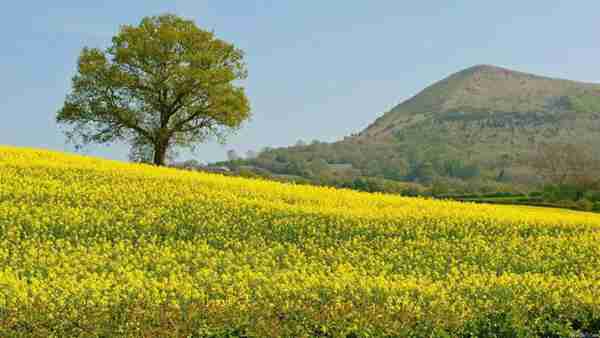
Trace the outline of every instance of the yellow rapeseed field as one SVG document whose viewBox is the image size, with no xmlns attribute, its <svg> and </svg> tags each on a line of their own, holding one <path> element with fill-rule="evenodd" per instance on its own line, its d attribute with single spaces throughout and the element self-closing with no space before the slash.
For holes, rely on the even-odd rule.
<svg viewBox="0 0 600 338">
<path fill-rule="evenodd" d="M 302 337 L 325 336 L 339 337 L 410 336 L 416 337 L 495 336 L 563 336 L 600 331 L 600 215 L 530 207 L 480 205 L 284 184 L 123 163 L 32 149 L 0 147 L 0 336 L 93 336 Z"/>
</svg>

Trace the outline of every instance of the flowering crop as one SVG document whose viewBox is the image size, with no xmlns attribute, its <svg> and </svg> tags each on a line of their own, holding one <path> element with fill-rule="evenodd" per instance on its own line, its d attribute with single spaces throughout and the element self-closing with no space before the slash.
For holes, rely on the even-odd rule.
<svg viewBox="0 0 600 338">
<path fill-rule="evenodd" d="M 562 335 L 600 331 L 600 217 L 596 214 L 530 207 L 500 206 L 429 200 L 269 182 L 137 165 L 29 149 L 0 147 L 0 336 L 256 336 L 261 337 L 358 336 L 519 336 Z"/>
</svg>

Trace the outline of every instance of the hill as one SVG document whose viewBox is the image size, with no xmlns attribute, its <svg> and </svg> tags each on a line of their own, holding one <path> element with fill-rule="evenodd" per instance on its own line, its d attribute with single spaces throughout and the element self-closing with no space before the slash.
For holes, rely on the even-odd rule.
<svg viewBox="0 0 600 338">
<path fill-rule="evenodd" d="M 479 65 L 458 72 L 432 85 L 408 100 L 396 106 L 361 133 L 361 136 L 368 138 L 383 138 L 391 136 L 396 132 L 431 118 L 436 122 L 463 121 L 506 121 L 496 126 L 492 123 L 487 127 L 534 127 L 535 123 L 554 122 L 568 116 L 584 118 L 587 114 L 600 113 L 600 84 L 591 84 L 539 76 L 488 65 Z"/>
<path fill-rule="evenodd" d="M 564 336 L 598 332 L 600 325 L 600 286 L 597 281 L 600 270 L 600 217 L 594 214 L 528 207 L 479 205 L 285 184 L 115 162 L 40 150 L 0 147 L 0 336 L 201 336 L 211 337 L 350 336 Z"/>
<path fill-rule="evenodd" d="M 460 71 L 428 87 L 421 92 L 390 110 L 361 132 L 331 144 L 320 143 L 269 150 L 249 163 L 282 174 L 293 174 L 311 178 L 326 176 L 337 171 L 331 165 L 349 164 L 355 170 L 345 175 L 351 179 L 358 177 L 378 177 L 398 181 L 413 181 L 429 184 L 437 177 L 462 180 L 475 179 L 486 183 L 480 188 L 494 190 L 504 183 L 513 187 L 522 186 L 531 188 L 540 181 L 530 162 L 542 143 L 569 143 L 594 152 L 594 156 L 598 156 L 600 140 L 600 85 L 551 78 L 524 73 L 494 66 L 480 65 Z M 448 185 L 462 185 L 459 181 L 453 180 Z"/>
</svg>

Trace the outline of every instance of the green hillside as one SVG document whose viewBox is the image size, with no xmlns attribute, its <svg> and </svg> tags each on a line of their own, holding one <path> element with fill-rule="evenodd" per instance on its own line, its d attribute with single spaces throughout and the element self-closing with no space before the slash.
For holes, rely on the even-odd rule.
<svg viewBox="0 0 600 338">
<path fill-rule="evenodd" d="M 420 115 L 437 114 L 442 120 L 448 117 L 447 113 L 462 113 L 473 121 L 486 117 L 484 113 L 527 113 L 532 114 L 577 112 L 581 113 L 600 112 L 600 84 L 590 84 L 539 76 L 487 65 L 479 65 L 458 72 L 430 86 L 415 96 L 398 105 L 378 119 L 361 134 L 368 137 L 384 137 L 392 132 L 419 120 Z M 457 114 L 449 116 L 461 116 Z"/>
<path fill-rule="evenodd" d="M 540 145 L 547 143 L 570 143 L 589 150 L 600 143 L 600 85 L 551 78 L 514 71 L 494 66 L 480 65 L 460 71 L 432 85 L 384 114 L 360 133 L 330 144 L 321 143 L 270 150 L 246 163 L 280 174 L 290 174 L 312 179 L 326 177 L 326 180 L 353 180 L 357 178 L 378 178 L 395 181 L 414 181 L 428 185 L 439 177 L 452 180 L 447 184 L 453 186 L 473 186 L 462 181 L 475 179 L 479 182 L 477 186 L 484 190 L 504 190 L 506 185 L 511 189 L 518 187 L 532 187 L 539 183 L 539 178 L 531 163 Z M 339 171 L 339 165 L 350 165 L 351 170 Z"/>
</svg>

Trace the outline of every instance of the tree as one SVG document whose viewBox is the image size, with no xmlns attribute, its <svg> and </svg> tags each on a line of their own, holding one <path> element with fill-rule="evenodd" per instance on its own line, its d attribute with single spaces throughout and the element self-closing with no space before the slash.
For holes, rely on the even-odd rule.
<svg viewBox="0 0 600 338">
<path fill-rule="evenodd" d="M 242 52 L 231 44 L 216 38 L 214 34 L 197 27 L 193 21 L 185 20 L 174 15 L 168 14 L 144 18 L 138 26 L 124 25 L 112 40 L 112 45 L 103 51 L 96 48 L 83 48 L 78 61 L 77 72 L 72 81 L 72 89 L 65 99 L 64 106 L 57 112 L 57 122 L 65 127 L 67 137 L 79 147 L 93 143 L 108 144 L 121 141 L 131 144 L 131 157 L 137 160 L 150 161 L 157 165 L 164 165 L 168 153 L 174 149 L 183 147 L 192 148 L 199 143 L 213 137 L 221 141 L 249 118 L 250 110 L 249 103 L 243 88 L 237 85 L 236 81 L 246 78 L 247 74 Z"/>
<path fill-rule="evenodd" d="M 587 146 L 564 143 L 554 143 L 552 144 L 540 144 L 535 154 L 531 159 L 533 167 L 542 178 L 547 182 L 560 185 L 588 186 L 594 184 L 600 171 L 600 166 L 591 149 Z"/>
<path fill-rule="evenodd" d="M 235 150 L 232 149 L 227 151 L 227 157 L 229 161 L 236 161 L 240 159 L 240 157 Z"/>
</svg>

